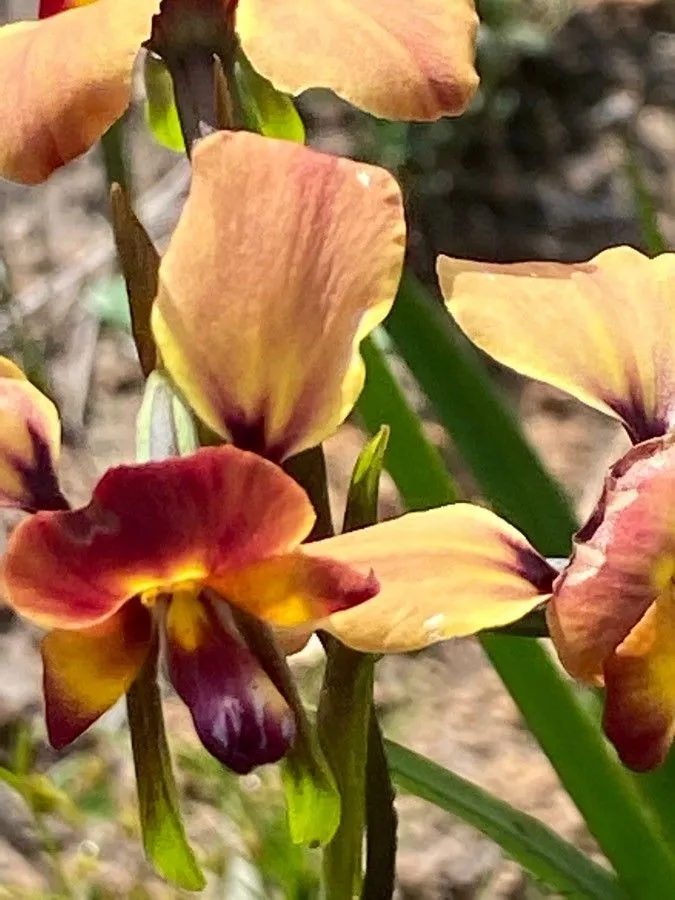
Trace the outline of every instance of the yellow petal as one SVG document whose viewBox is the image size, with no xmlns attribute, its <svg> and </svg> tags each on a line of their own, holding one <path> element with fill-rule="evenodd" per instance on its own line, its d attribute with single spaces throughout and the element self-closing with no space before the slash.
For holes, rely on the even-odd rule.
<svg viewBox="0 0 675 900">
<path fill-rule="evenodd" d="M 125 110 L 130 98 L 132 68 L 143 41 L 149 37 L 152 15 L 159 9 L 159 0 L 99 0 L 92 4 L 70 9 L 37 22 L 19 22 L 0 28 L 0 78 L 3 88 L 0 98 L 0 176 L 30 184 L 42 182 L 56 169 L 88 150 Z"/>
<path fill-rule="evenodd" d="M 558 387 L 587 404 L 622 421 L 634 442 L 662 435 L 675 423 L 675 254 L 663 254 L 652 260 L 628 246 L 604 251 L 586 263 L 568 265 L 557 263 L 486 264 L 440 257 L 438 265 L 441 286 L 451 314 L 472 341 L 498 361 L 523 374 Z"/>
<path fill-rule="evenodd" d="M 244 50 L 257 70 L 282 90 L 296 95 L 311 87 L 328 87 L 347 101 L 377 116 L 406 120 L 431 120 L 463 112 L 474 94 L 478 81 L 474 67 L 475 39 L 478 21 L 472 0 L 418 0 L 413 4 L 399 0 L 324 0 L 304 3 L 297 0 L 240 0 L 237 15 L 237 27 Z"/>
<path fill-rule="evenodd" d="M 380 585 L 380 592 L 372 599 L 350 610 L 333 614 L 321 625 L 350 647 L 367 652 L 404 652 L 419 649 L 445 639 L 473 634 L 485 628 L 502 626 L 519 619 L 548 598 L 555 573 L 519 532 L 489 511 L 469 504 L 458 504 L 407 516 L 306 546 L 304 552 L 318 554 L 345 563 L 362 573 L 372 569 Z"/>
<path fill-rule="evenodd" d="M 189 198 L 160 269 L 160 289 L 153 313 L 153 330 L 163 361 L 175 381 L 202 420 L 222 436 L 232 438 L 237 445 L 278 460 L 316 444 L 331 434 L 350 412 L 363 385 L 364 370 L 357 345 L 389 312 L 397 289 L 404 254 L 405 230 L 400 193 L 392 177 L 381 169 L 319 153 L 297 145 L 244 133 L 220 133 L 201 141 L 193 154 L 194 174 Z"/>
<path fill-rule="evenodd" d="M 675 607 L 671 591 L 658 599 L 605 665 L 606 696 L 603 723 L 607 736 L 615 746 L 623 762 L 632 769 L 639 771 L 650 770 L 663 762 L 675 737 Z"/>
</svg>

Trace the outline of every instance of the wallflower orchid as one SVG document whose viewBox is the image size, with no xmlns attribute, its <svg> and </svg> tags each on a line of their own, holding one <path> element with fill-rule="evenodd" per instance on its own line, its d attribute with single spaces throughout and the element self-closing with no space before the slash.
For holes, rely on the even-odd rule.
<svg viewBox="0 0 675 900">
<path fill-rule="evenodd" d="M 210 28 L 236 17 L 236 29 L 242 48 L 257 70 L 282 90 L 295 95 L 310 87 L 327 87 L 366 111 L 389 118 L 429 120 L 463 111 L 478 84 L 473 62 L 476 19 L 472 0 L 420 0 L 412 6 L 399 0 L 213 0 L 163 0 L 162 14 L 178 12 L 193 35 L 209 39 Z M 122 114 L 129 103 L 133 65 L 140 48 L 150 39 L 153 19 L 160 11 L 160 0 L 42 0 L 42 22 L 16 22 L 0 29 L 0 71 L 4 88 L 0 105 L 0 176 L 28 183 L 43 181 L 55 169 L 87 150 Z"/>
<path fill-rule="evenodd" d="M 216 433 L 278 462 L 323 440 L 334 432 L 353 407 L 363 385 L 364 367 L 358 349 L 362 340 L 389 312 L 398 287 L 405 249 L 405 224 L 400 192 L 393 178 L 382 169 L 311 151 L 301 146 L 244 133 L 220 132 L 201 141 L 193 153 L 193 177 L 189 197 L 160 267 L 158 296 L 153 309 L 153 329 L 164 365 L 199 417 Z M 264 189 L 272 180 L 279 188 L 272 194 Z"/>
<path fill-rule="evenodd" d="M 569 265 L 554 263 L 488 264 L 443 258 L 439 260 L 440 281 L 452 315 L 471 340 L 498 361 L 523 374 L 555 386 L 622 422 L 634 447 L 611 468 L 596 510 L 575 538 L 573 555 L 555 583 L 547 610 L 548 627 L 563 664 L 575 678 L 605 687 L 604 729 L 625 763 L 636 770 L 648 770 L 663 761 L 675 735 L 675 298 L 675 254 L 665 253 L 651 260 L 629 247 L 608 249 L 585 264 Z"/>
<path fill-rule="evenodd" d="M 172 685 L 190 709 L 198 734 L 208 750 L 238 773 L 281 757 L 293 739 L 295 721 L 284 690 L 247 643 L 241 616 L 267 621 L 290 644 L 322 627 L 353 647 L 376 652 L 395 652 L 421 648 L 435 641 L 518 619 L 539 600 L 539 592 L 551 589 L 551 570 L 515 531 L 487 511 L 465 505 L 416 514 L 301 547 L 313 524 L 315 514 L 304 491 L 276 465 L 253 453 L 230 446 L 202 449 L 189 456 L 115 468 L 103 476 L 86 508 L 40 512 L 20 523 L 10 538 L 2 572 L 6 599 L 17 611 L 49 630 L 42 643 L 47 724 L 51 743 L 60 748 L 76 738 L 128 690 L 160 637 Z M 484 597 L 484 604 L 464 603 L 469 584 Z M 484 553 L 484 533 L 500 535 Z M 44 401 L 36 390 L 32 398 L 39 409 Z M 32 422 L 34 409 L 20 408 Z M 492 590 L 497 573 L 508 572 Z"/>
</svg>

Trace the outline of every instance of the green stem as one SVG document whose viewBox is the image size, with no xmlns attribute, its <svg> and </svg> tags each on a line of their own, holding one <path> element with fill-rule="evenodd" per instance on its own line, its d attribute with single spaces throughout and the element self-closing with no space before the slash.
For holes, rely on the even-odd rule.
<svg viewBox="0 0 675 900">
<path fill-rule="evenodd" d="M 383 739 L 376 713 L 372 710 L 370 720 L 366 774 L 366 818 L 367 822 L 366 847 L 366 870 L 360 900 L 390 900 L 394 893 L 398 819 L 394 803 L 395 795 L 385 751 Z"/>
<path fill-rule="evenodd" d="M 119 184 L 128 196 L 130 195 L 132 186 L 127 160 L 125 145 L 125 118 L 123 117 L 114 123 L 102 137 L 101 142 L 105 170 L 108 186 L 111 187 L 115 184 Z"/>
</svg>

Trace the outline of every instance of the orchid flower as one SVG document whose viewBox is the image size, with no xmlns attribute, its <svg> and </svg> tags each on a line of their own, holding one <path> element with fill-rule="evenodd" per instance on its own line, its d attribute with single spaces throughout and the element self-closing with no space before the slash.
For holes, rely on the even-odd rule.
<svg viewBox="0 0 675 900">
<path fill-rule="evenodd" d="M 295 719 L 283 687 L 248 643 L 242 617 L 266 622 L 286 645 L 295 644 L 320 627 L 352 647 L 379 653 L 417 649 L 446 638 L 513 621 L 528 612 L 552 583 L 552 572 L 518 533 L 489 512 L 466 505 L 420 513 L 300 547 L 314 524 L 314 511 L 302 488 L 271 461 L 232 446 L 201 449 L 188 456 L 113 468 L 103 476 L 86 508 L 41 511 L 21 522 L 11 535 L 1 571 L 6 600 L 18 612 L 49 631 L 41 643 L 48 738 L 56 748 L 68 745 L 129 690 L 149 654 L 161 646 L 170 680 L 192 714 L 197 733 L 208 750 L 237 773 L 280 758 L 294 739 Z M 47 402 L 34 387 L 2 414 L 31 427 Z M 486 602 L 464 602 L 470 584 Z M 484 553 L 484 533 L 500 536 Z M 0 378 L 0 399 L 7 386 Z"/>
<path fill-rule="evenodd" d="M 244 52 L 257 71 L 281 90 L 295 95 L 311 87 L 329 87 L 343 98 L 375 115 L 402 120 L 431 120 L 463 112 L 478 85 L 473 60 L 477 21 L 472 0 L 420 0 L 412 6 L 399 0 L 207 0 L 125 0 L 41 0 L 41 21 L 12 23 L 0 29 L 0 71 L 4 88 L 0 105 L 0 176 L 27 183 L 41 182 L 59 167 L 86 151 L 122 115 L 129 102 L 134 61 L 162 17 L 173 16 L 178 22 L 181 39 L 210 43 L 216 30 L 234 28 Z"/>
<path fill-rule="evenodd" d="M 548 627 L 563 664 L 574 677 L 605 688 L 604 729 L 625 764 L 637 770 L 648 770 L 662 762 L 675 737 L 675 370 L 675 254 L 666 253 L 651 259 L 628 247 L 616 247 L 582 264 L 532 263 L 501 265 L 440 258 L 439 277 L 451 314 L 470 339 L 493 358 L 520 373 L 554 386 L 621 422 L 634 446 L 609 470 L 602 495 L 587 524 L 576 534 L 572 557 L 555 582 L 547 609 Z"/>
</svg>

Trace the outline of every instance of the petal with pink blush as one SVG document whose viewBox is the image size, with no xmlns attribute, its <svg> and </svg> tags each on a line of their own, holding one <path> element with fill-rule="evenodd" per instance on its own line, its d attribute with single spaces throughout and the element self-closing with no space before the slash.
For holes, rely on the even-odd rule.
<svg viewBox="0 0 675 900">
<path fill-rule="evenodd" d="M 230 602 L 262 620 L 279 627 L 292 628 L 307 626 L 338 611 L 348 609 L 369 600 L 377 594 L 380 586 L 372 571 L 362 574 L 342 563 L 326 557 L 309 556 L 299 550 L 298 552 L 267 559 L 246 567 L 214 574 L 208 581 L 209 585 Z"/>
<path fill-rule="evenodd" d="M 675 573 L 675 445 L 671 439 L 653 439 L 635 447 L 611 469 L 599 504 L 588 523 L 575 538 L 573 556 L 554 586 L 553 598 L 547 609 L 549 629 L 561 661 L 573 677 L 600 684 L 605 661 L 638 623 L 653 603 L 668 587 Z"/>
<path fill-rule="evenodd" d="M 281 90 L 296 94 L 313 87 L 330 88 L 347 101 L 377 116 L 390 119 L 415 120 L 433 120 L 445 115 L 457 115 L 465 109 L 476 89 L 479 80 L 474 67 L 475 43 L 478 21 L 472 0 L 418 0 L 413 7 L 400 0 L 323 0 L 319 2 L 302 3 L 297 0 L 238 0 L 237 25 L 243 48 L 255 67 Z"/>
<path fill-rule="evenodd" d="M 60 491 L 55 469 L 60 450 L 61 427 L 57 411 L 53 403 L 26 379 L 20 369 L 7 359 L 0 357 L 0 505 L 18 507 L 31 511 L 42 509 L 62 509 L 68 506 Z"/>
<path fill-rule="evenodd" d="M 192 595 L 177 594 L 170 602 L 166 620 L 166 649 L 170 679 L 179 695 L 190 710 L 198 736 L 207 750 L 229 768 L 244 775 L 257 766 L 278 761 L 290 747 L 295 735 L 294 715 L 285 700 L 240 638 L 226 629 L 209 600 Z"/>
<path fill-rule="evenodd" d="M 439 257 L 438 268 L 441 286 L 451 314 L 471 341 L 499 362 L 523 374 L 562 389 L 587 404 L 622 421 L 634 443 L 662 435 L 675 426 L 675 266 L 675 254 L 665 253 L 651 259 L 629 247 L 614 247 L 584 263 L 568 264 L 541 262 L 500 265 Z"/>
<path fill-rule="evenodd" d="M 220 132 L 201 141 L 193 155 L 193 179 L 189 197 L 160 269 L 160 290 L 153 312 L 153 332 L 167 370 L 201 419 L 213 430 L 237 444 L 278 461 L 317 444 L 333 433 L 351 410 L 363 386 L 364 368 L 358 349 L 361 340 L 388 314 L 398 287 L 405 245 L 405 225 L 400 191 L 391 176 L 382 169 L 316 152 L 305 147 L 241 132 Z"/>
<path fill-rule="evenodd" d="M 41 21 L 14 23 L 0 28 L 0 73 L 3 89 L 0 99 L 0 176 L 32 185 L 43 181 L 56 169 L 88 150 L 124 112 L 130 100 L 132 69 L 143 42 L 149 37 L 152 17 L 159 7 L 159 0 L 99 0 L 62 12 L 46 4 L 42 13 L 59 12 Z"/>
<path fill-rule="evenodd" d="M 663 762 L 675 738 L 675 609 L 671 590 L 658 599 L 628 636 L 605 663 L 604 672 L 606 691 L 603 727 L 625 765 L 637 771 L 649 771 Z"/>
<path fill-rule="evenodd" d="M 256 455 L 228 447 L 202 449 L 191 456 L 111 469 L 98 484 L 89 506 L 73 512 L 41 513 L 21 523 L 11 536 L 3 567 L 8 602 L 19 612 L 46 627 L 81 628 L 103 621 L 119 609 L 130 597 L 183 581 L 198 581 L 215 571 L 243 566 L 295 548 L 310 531 L 314 520 L 313 508 L 302 489 L 278 467 Z"/>
<path fill-rule="evenodd" d="M 467 504 L 455 505 L 413 514 L 306 546 L 305 553 L 324 555 L 364 573 L 372 569 L 381 587 L 376 597 L 350 610 L 333 614 L 320 625 L 347 645 L 361 651 L 379 653 L 412 651 L 449 638 L 473 634 L 486 628 L 502 626 L 517 620 L 548 599 L 555 572 L 518 531 L 489 511 Z"/>
<path fill-rule="evenodd" d="M 47 729 L 50 742 L 55 749 L 61 749 L 77 738 L 118 700 L 131 686 L 145 660 L 151 646 L 152 624 L 150 613 L 135 599 L 105 622 L 92 628 L 79 631 L 54 630 L 42 639 L 41 648 L 44 671 L 44 689 Z"/>
</svg>

